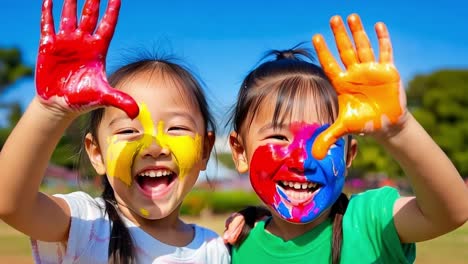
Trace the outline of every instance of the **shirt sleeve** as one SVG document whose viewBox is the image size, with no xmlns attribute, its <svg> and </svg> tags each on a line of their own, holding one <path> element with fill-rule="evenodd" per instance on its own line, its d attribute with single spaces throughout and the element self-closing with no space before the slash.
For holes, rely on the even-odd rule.
<svg viewBox="0 0 468 264">
<path fill-rule="evenodd" d="M 396 259 L 401 263 L 414 262 L 415 258 L 415 243 L 405 244 L 401 242 L 394 223 L 393 212 L 394 205 L 396 201 L 400 196 L 397 189 L 389 187 L 382 187 L 382 188 L 371 190 L 352 196 L 350 203 L 351 210 L 358 213 L 352 214 L 362 218 L 364 223 L 363 228 L 367 234 L 374 249 L 385 255 L 391 256 Z"/>
<path fill-rule="evenodd" d="M 92 244 L 95 229 L 97 229 L 96 225 L 103 221 L 104 210 L 101 208 L 99 203 L 87 194 L 83 192 L 75 192 L 64 195 L 58 194 L 53 196 L 59 197 L 65 200 L 70 208 L 71 220 L 67 244 L 65 245 L 61 243 L 53 242 L 47 242 L 36 240 L 31 238 L 32 252 L 36 263 L 74 263 Z"/>
<path fill-rule="evenodd" d="M 210 263 L 229 264 L 231 263 L 231 259 L 229 251 L 222 238 L 216 233 L 212 230 L 202 227 L 196 226 L 199 232 L 203 233 L 202 238 L 203 236 L 204 243 L 206 243 L 206 255 L 208 259 L 206 259 L 206 263 Z"/>
</svg>

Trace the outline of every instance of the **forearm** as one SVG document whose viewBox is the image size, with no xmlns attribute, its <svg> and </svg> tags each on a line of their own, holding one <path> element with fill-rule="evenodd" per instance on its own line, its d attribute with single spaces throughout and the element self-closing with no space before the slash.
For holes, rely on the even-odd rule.
<svg viewBox="0 0 468 264">
<path fill-rule="evenodd" d="M 466 221 L 468 217 L 468 190 L 456 168 L 446 155 L 414 118 L 413 116 L 409 115 L 408 120 L 402 130 L 388 140 L 379 140 L 387 150 L 399 163 L 410 181 L 415 194 L 417 203 L 422 215 L 429 221 L 442 230 L 446 231 L 455 228 Z"/>
<path fill-rule="evenodd" d="M 66 117 L 62 114 L 58 114 L 48 110 L 40 104 L 36 97 L 29 106 L 21 119 L 8 138 L 0 154 L 0 182 L 0 215 L 8 216 L 14 213 L 18 213 L 16 209 L 21 208 L 26 210 L 36 202 L 39 187 L 54 149 L 68 125 L 72 122 L 72 118 Z"/>
</svg>

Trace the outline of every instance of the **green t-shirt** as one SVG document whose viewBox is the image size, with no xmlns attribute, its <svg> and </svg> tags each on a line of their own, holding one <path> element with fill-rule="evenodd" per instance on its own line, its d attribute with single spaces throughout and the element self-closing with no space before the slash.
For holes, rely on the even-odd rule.
<svg viewBox="0 0 468 264">
<path fill-rule="evenodd" d="M 352 263 L 413 263 L 415 259 L 415 244 L 401 244 L 393 221 L 393 206 L 399 195 L 396 189 L 388 187 L 384 187 L 376 190 L 371 190 L 352 196 L 343 220 L 343 242 L 341 254 L 341 264 Z M 243 264 L 250 263 L 258 264 L 267 263 L 292 263 L 296 264 L 305 263 L 331 263 L 332 222 L 328 219 L 313 229 L 302 235 L 286 242 L 265 230 L 265 220 L 258 223 L 241 246 L 232 250 L 232 263 L 239 263 Z"/>
</svg>

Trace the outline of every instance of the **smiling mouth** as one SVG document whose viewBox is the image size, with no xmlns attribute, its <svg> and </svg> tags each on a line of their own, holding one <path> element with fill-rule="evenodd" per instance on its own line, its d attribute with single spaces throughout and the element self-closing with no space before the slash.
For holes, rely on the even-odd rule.
<svg viewBox="0 0 468 264">
<path fill-rule="evenodd" d="M 177 177 L 176 173 L 168 169 L 152 169 L 150 170 L 146 170 L 138 174 L 136 178 L 136 182 L 143 191 L 148 194 L 152 194 L 162 192 L 167 189 L 170 185 Z"/>
<path fill-rule="evenodd" d="M 282 181 L 278 181 L 277 186 L 282 189 L 285 195 L 287 195 L 289 202 L 290 203 L 295 206 L 300 205 L 304 205 L 310 202 L 317 192 L 322 186 L 321 184 L 312 182 L 304 182 Z"/>
</svg>

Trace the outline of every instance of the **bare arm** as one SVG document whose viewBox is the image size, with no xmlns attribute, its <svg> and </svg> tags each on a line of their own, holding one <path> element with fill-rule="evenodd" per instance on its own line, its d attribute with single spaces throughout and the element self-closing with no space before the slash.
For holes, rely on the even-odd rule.
<svg viewBox="0 0 468 264">
<path fill-rule="evenodd" d="M 65 0 L 58 33 L 55 33 L 51 0 L 44 0 L 42 6 L 40 47 L 36 68 L 36 83 L 37 95 L 9 137 L 0 155 L 0 217 L 13 227 L 36 239 L 46 241 L 67 241 L 70 222 L 70 210 L 64 200 L 39 193 L 39 187 L 50 158 L 62 134 L 75 117 L 92 109 L 104 106 L 113 106 L 123 109 L 132 119 L 138 115 L 138 106 L 131 97 L 109 86 L 105 74 L 105 60 L 110 41 L 114 32 L 120 7 L 120 0 L 109 0 L 106 12 L 98 25 L 99 0 L 87 0 L 84 6 L 81 21 L 77 25 L 76 8 L 76 0 Z"/>
<path fill-rule="evenodd" d="M 36 97 L 30 105 L 6 142 L 0 154 L 0 165 L 2 169 L 0 173 L 0 215 L 3 220 L 25 234 L 38 239 L 48 241 L 65 241 L 68 233 L 70 218 L 69 208 L 62 199 L 54 198 L 38 192 L 40 184 L 52 153 L 67 126 L 69 125 L 72 119 L 61 114 L 45 109 Z"/>
<path fill-rule="evenodd" d="M 444 234 L 458 227 L 466 222 L 468 218 L 468 191 L 460 175 L 452 163 L 445 154 L 414 118 L 410 116 L 402 130 L 397 134 L 386 140 L 378 139 L 385 148 L 399 163 L 410 181 L 416 197 L 400 198 L 394 206 L 394 222 L 402 242 L 416 242 L 431 239 Z"/>
<path fill-rule="evenodd" d="M 354 39 L 354 46 L 347 33 L 342 19 L 336 16 L 331 19 L 331 25 L 342 62 L 346 68 L 344 72 L 328 49 L 322 36 L 317 35 L 312 39 L 320 61 L 338 94 L 339 106 L 339 114 L 336 121 L 318 137 L 313 147 L 313 155 L 319 158 L 324 156 L 329 146 L 335 142 L 337 138 L 349 133 L 362 133 L 373 136 L 398 162 L 407 175 L 417 197 L 400 198 L 394 205 L 394 220 L 396 228 L 402 242 L 414 242 L 431 239 L 453 230 L 468 220 L 468 191 L 454 165 L 410 113 L 406 110 L 406 96 L 397 71 L 393 63 L 393 53 L 389 35 L 384 23 L 377 23 L 375 27 L 379 43 L 380 57 L 378 61 L 374 58 L 374 54 L 359 17 L 354 14 L 348 17 L 348 23 Z"/>
</svg>

